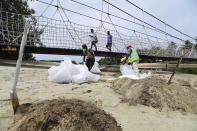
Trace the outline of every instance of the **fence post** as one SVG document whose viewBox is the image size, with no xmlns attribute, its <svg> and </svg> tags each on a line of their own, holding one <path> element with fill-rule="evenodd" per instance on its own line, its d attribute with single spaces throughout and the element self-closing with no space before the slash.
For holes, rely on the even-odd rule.
<svg viewBox="0 0 197 131">
<path fill-rule="evenodd" d="M 192 51 L 188 49 L 187 51 L 186 49 L 182 50 L 182 52 L 181 53 L 182 55 L 180 57 L 178 61 L 178 62 L 168 82 L 168 85 L 171 84 L 171 82 L 175 74 L 177 69 L 179 68 L 179 66 L 183 58 L 186 54 L 189 53 L 189 51 Z M 185 51 L 185 52 L 184 52 Z"/>
<path fill-rule="evenodd" d="M 14 78 L 14 82 L 13 85 L 11 89 L 10 96 L 12 103 L 12 105 L 14 112 L 15 115 L 17 109 L 19 105 L 19 101 L 17 96 L 16 87 L 18 80 L 18 78 L 19 74 L 22 61 L 24 49 L 24 47 L 27 41 L 27 37 L 31 24 L 30 26 L 29 22 L 26 22 L 25 25 L 22 39 L 20 47 L 19 56 L 17 61 L 15 74 Z"/>
</svg>

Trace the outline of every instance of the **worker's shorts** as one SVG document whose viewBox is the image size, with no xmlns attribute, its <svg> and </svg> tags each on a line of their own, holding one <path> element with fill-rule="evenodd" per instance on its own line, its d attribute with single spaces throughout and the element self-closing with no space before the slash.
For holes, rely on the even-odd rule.
<svg viewBox="0 0 197 131">
<path fill-rule="evenodd" d="M 87 58 L 86 61 L 86 67 L 87 65 L 89 72 L 91 70 L 94 64 L 95 60 L 94 58 Z"/>
</svg>

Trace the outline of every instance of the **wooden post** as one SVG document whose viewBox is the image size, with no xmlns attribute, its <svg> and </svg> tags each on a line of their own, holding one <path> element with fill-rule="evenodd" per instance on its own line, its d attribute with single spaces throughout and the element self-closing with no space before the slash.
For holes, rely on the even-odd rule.
<svg viewBox="0 0 197 131">
<path fill-rule="evenodd" d="M 168 84 L 171 84 L 171 82 L 176 72 L 177 68 L 179 68 L 179 66 L 183 58 L 190 50 L 187 50 L 189 51 L 185 51 L 187 52 L 182 54 L 184 55 L 180 56 L 180 59 L 179 59 L 177 64 L 168 82 Z"/>
<path fill-rule="evenodd" d="M 168 71 L 168 66 L 166 62 L 166 71 Z"/>
<path fill-rule="evenodd" d="M 26 22 L 24 29 L 23 35 L 20 47 L 19 56 L 17 61 L 15 75 L 14 77 L 14 81 L 13 85 L 11 89 L 10 96 L 11 99 L 14 112 L 15 115 L 17 109 L 19 105 L 19 101 L 17 96 L 16 87 L 18 80 L 18 78 L 19 74 L 22 61 L 24 49 L 27 39 L 27 34 L 28 36 L 29 29 L 31 25 L 30 24 Z"/>
</svg>

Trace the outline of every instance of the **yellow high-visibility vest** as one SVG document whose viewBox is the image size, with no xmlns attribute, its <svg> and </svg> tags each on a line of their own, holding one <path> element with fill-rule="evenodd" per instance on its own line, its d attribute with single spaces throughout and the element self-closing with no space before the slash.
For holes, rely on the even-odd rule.
<svg viewBox="0 0 197 131">
<path fill-rule="evenodd" d="M 138 55 L 136 50 L 133 48 L 131 48 L 132 52 L 129 57 L 127 61 L 128 63 L 132 63 L 136 61 L 139 61 L 140 59 Z"/>
</svg>

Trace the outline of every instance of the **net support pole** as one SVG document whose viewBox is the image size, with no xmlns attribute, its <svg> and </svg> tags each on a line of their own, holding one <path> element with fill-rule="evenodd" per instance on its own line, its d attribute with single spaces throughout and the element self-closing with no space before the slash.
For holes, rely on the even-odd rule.
<svg viewBox="0 0 197 131">
<path fill-rule="evenodd" d="M 16 69 L 14 78 L 14 82 L 12 87 L 11 89 L 10 96 L 12 104 L 13 110 L 14 110 L 14 114 L 15 114 L 17 109 L 19 105 L 19 101 L 17 95 L 16 88 L 18 80 L 20 69 L 22 61 L 24 49 L 25 45 L 27 41 L 27 36 L 31 25 L 27 22 L 26 21 L 25 25 L 22 39 L 20 47 L 19 55 L 16 65 Z"/>
<path fill-rule="evenodd" d="M 177 69 L 178 69 L 181 62 L 184 56 L 188 53 L 189 53 L 190 50 L 188 49 L 189 50 L 184 49 L 184 51 L 183 49 L 181 54 L 183 55 L 181 55 L 175 68 L 168 82 L 168 85 L 172 83 L 171 82 L 175 74 Z"/>
</svg>

